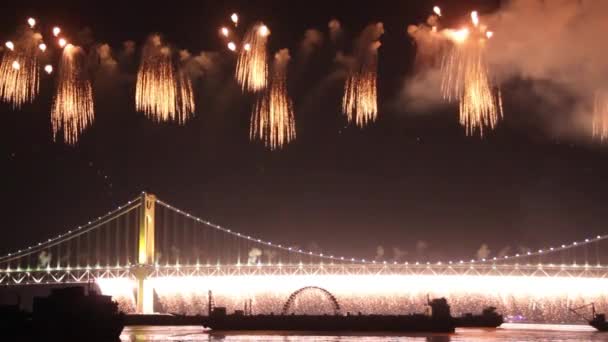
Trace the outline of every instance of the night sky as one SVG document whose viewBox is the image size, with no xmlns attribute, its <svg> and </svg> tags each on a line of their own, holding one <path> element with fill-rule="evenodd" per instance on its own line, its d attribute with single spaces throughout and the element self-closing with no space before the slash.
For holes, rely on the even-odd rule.
<svg viewBox="0 0 608 342">
<path fill-rule="evenodd" d="M 529 81 L 512 80 L 502 87 L 506 119 L 483 139 L 466 136 L 459 124 L 457 104 L 423 112 L 410 110 L 400 97 L 404 82 L 413 75 L 415 48 L 406 31 L 407 25 L 423 22 L 435 4 L 441 5 L 450 20 L 459 20 L 474 8 L 485 14 L 497 9 L 499 1 L 305 1 L 267 1 L 170 1 L 161 6 L 151 2 L 86 1 L 77 5 L 59 2 L 30 3 L 29 7 L 6 3 L 0 15 L 0 39 L 6 40 L 27 17 L 34 16 L 44 26 L 60 25 L 72 40 L 89 48 L 95 43 L 109 43 L 117 57 L 125 40 L 134 40 L 140 48 L 149 33 L 158 32 L 175 47 L 197 54 L 201 51 L 217 52 L 219 57 L 214 70 L 195 82 L 197 116 L 183 128 L 173 124 L 155 124 L 134 110 L 134 79 L 139 57 L 121 62 L 119 76 L 93 78 L 96 114 L 95 122 L 74 148 L 53 142 L 49 119 L 55 79 L 43 76 L 40 97 L 19 111 L 1 103 L 0 159 L 2 163 L 2 193 L 0 254 L 67 231 L 130 200 L 144 190 L 177 207 L 231 229 L 280 243 L 320 247 L 324 252 L 372 258 L 378 245 L 409 251 L 409 259 L 472 258 L 482 243 L 487 243 L 494 256 L 504 246 L 538 248 L 606 233 L 605 218 L 608 206 L 608 146 L 556 134 L 544 127 L 540 107 L 527 105 L 539 101 L 529 94 Z M 237 11 L 245 27 L 259 20 L 270 26 L 269 52 L 289 47 L 292 55 L 287 83 L 296 108 L 297 140 L 282 151 L 272 152 L 248 140 L 250 108 L 254 98 L 243 93 L 233 79 L 235 55 L 226 50 L 216 31 Z M 386 31 L 379 52 L 379 121 L 362 130 L 348 125 L 340 110 L 344 79 L 333 77 L 337 50 L 349 51 L 353 40 L 366 25 L 382 20 Z M 305 30 L 315 28 L 327 34 L 327 23 L 333 18 L 340 20 L 344 29 L 343 39 L 333 46 L 328 40 L 306 60 L 297 57 Z M 417 241 L 426 241 L 429 249 L 416 252 Z M 555 115 L 568 111 L 557 107 Z"/>
</svg>

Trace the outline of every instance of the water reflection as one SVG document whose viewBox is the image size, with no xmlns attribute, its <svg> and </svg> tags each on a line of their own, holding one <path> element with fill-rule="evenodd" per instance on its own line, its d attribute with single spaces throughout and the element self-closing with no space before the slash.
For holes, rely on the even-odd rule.
<svg viewBox="0 0 608 342">
<path fill-rule="evenodd" d="M 497 341 L 501 342 L 522 341 L 538 342 L 543 341 L 561 341 L 565 342 L 592 341 L 608 341 L 608 335 L 593 331 L 587 326 L 539 325 L 515 325 L 507 324 L 503 328 L 495 329 L 457 329 L 456 334 L 375 334 L 336 334 L 322 333 L 254 332 L 208 333 L 199 327 L 126 327 L 121 337 L 121 341 L 128 342 L 185 341 L 230 342 L 368 342 L 483 342 Z"/>
</svg>

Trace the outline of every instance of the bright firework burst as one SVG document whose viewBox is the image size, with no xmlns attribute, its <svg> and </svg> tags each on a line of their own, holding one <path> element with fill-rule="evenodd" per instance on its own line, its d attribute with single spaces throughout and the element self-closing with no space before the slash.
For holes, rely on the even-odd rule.
<svg viewBox="0 0 608 342">
<path fill-rule="evenodd" d="M 492 37 L 493 33 L 480 26 L 478 14 L 474 10 L 471 14 L 472 28 L 464 28 L 460 30 L 453 30 L 447 29 L 442 32 L 445 37 L 452 42 L 452 46 L 444 57 L 442 63 L 442 82 L 441 87 L 442 95 L 447 101 L 460 100 L 460 123 L 465 129 L 467 135 L 473 135 L 477 130 L 482 137 L 486 128 L 494 129 L 503 114 L 500 90 L 495 87 L 490 79 L 487 65 L 485 52 L 488 39 Z"/>
<path fill-rule="evenodd" d="M 377 51 L 381 44 L 378 39 L 384 32 L 383 23 L 368 26 L 357 42 L 355 54 L 355 58 L 345 84 L 343 100 L 343 111 L 346 115 L 349 123 L 354 121 L 358 127 L 362 127 L 376 120 L 377 116 L 377 66 L 378 58 Z"/>
<path fill-rule="evenodd" d="M 23 104 L 32 102 L 37 95 L 39 90 L 39 77 L 38 54 L 44 51 L 38 48 L 42 40 L 42 35 L 27 28 L 16 42 L 8 41 L 5 45 L 7 48 L 0 63 L 0 99 L 5 102 L 10 103 L 15 108 L 20 108 Z"/>
<path fill-rule="evenodd" d="M 160 36 L 154 35 L 149 38 L 142 54 L 142 58 L 137 77 L 136 92 L 136 109 L 144 113 L 155 122 L 172 121 L 182 124 L 193 114 L 195 109 L 191 81 L 182 71 L 176 72 L 173 62 L 170 48 L 162 43 Z"/>
<path fill-rule="evenodd" d="M 270 33 L 269 29 L 262 23 L 254 25 L 247 33 L 244 40 L 244 47 L 239 53 L 235 78 L 242 87 L 243 90 L 247 90 L 255 92 L 265 89 L 267 85 L 268 70 L 266 46 L 268 37 Z"/>
<path fill-rule="evenodd" d="M 594 138 L 598 139 L 603 142 L 608 138 L 608 92 L 602 91 L 598 91 L 595 95 L 593 112 L 592 133 Z"/>
<path fill-rule="evenodd" d="M 53 136 L 55 141 L 59 132 L 63 131 L 64 142 L 68 144 L 73 145 L 77 142 L 81 133 L 93 123 L 94 117 L 93 97 L 91 84 L 86 76 L 85 59 L 83 50 L 79 47 L 69 44 L 64 48 L 59 68 L 57 91 L 51 113 Z"/>
<path fill-rule="evenodd" d="M 251 119 L 250 134 L 251 139 L 261 139 L 267 147 L 273 150 L 282 148 L 286 144 L 295 139 L 296 135 L 294 114 L 292 102 L 288 95 L 286 82 L 287 76 L 287 65 L 290 58 L 288 49 L 283 49 L 276 54 L 270 86 L 269 92 L 260 97 L 254 107 Z"/>
</svg>

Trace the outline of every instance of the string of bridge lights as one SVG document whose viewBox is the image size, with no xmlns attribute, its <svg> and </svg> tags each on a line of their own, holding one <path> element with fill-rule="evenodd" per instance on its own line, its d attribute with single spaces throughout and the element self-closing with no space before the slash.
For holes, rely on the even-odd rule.
<svg viewBox="0 0 608 342">
<path fill-rule="evenodd" d="M 46 240 L 19 250 L 12 252 L 0 257 L 0 262 L 9 262 L 32 254 L 54 246 L 91 231 L 116 218 L 140 206 L 141 202 L 139 198 L 128 201 L 125 205 L 120 205 L 113 210 L 104 215 L 99 217 L 93 221 L 89 221 L 85 224 Z"/>
<path fill-rule="evenodd" d="M 454 265 L 485 264 L 502 261 L 515 260 L 550 254 L 578 247 L 608 239 L 608 235 L 598 235 L 594 238 L 587 238 L 582 241 L 575 241 L 568 244 L 563 244 L 558 247 L 552 247 L 531 251 L 498 257 L 454 261 L 442 262 L 421 262 L 417 261 L 413 263 L 407 262 L 402 263 L 395 261 L 391 262 L 385 261 L 368 260 L 364 258 L 344 257 L 339 257 L 322 253 L 318 253 L 290 247 L 242 234 L 200 218 L 170 205 L 156 198 L 157 203 L 167 208 L 198 222 L 225 233 L 263 245 L 298 254 L 311 256 L 332 261 L 349 262 L 368 264 L 381 264 L 430 265 Z"/>
<path fill-rule="evenodd" d="M 510 255 L 498 257 L 442 262 L 422 262 L 418 261 L 414 262 L 379 261 L 362 258 L 346 257 L 308 251 L 298 248 L 289 247 L 266 240 L 242 234 L 198 217 L 168 204 L 156 198 L 156 203 L 194 221 L 230 235 L 262 245 L 282 250 L 288 252 L 338 262 L 347 262 L 368 265 L 413 265 L 417 266 L 432 265 L 451 265 L 472 266 L 476 264 L 484 265 L 545 255 L 580 247 L 608 239 L 608 235 L 598 235 L 593 238 L 587 238 L 581 241 L 574 241 L 568 244 L 562 244 L 557 247 L 552 247 Z M 128 202 L 84 225 L 80 226 L 42 242 L 0 257 L 0 262 L 9 262 L 32 254 L 69 240 L 97 228 L 111 220 L 141 206 L 141 196 Z M 569 265 L 555 265 L 551 264 L 547 266 L 561 266 L 565 267 Z M 578 267 L 582 265 L 572 264 L 572 267 Z M 604 267 L 599 264 L 594 267 Z M 546 266 L 541 263 L 537 266 Z"/>
</svg>

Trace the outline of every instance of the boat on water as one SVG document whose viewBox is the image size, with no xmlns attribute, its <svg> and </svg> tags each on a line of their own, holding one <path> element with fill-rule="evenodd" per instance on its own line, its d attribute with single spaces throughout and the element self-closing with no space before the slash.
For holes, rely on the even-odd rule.
<svg viewBox="0 0 608 342">
<path fill-rule="evenodd" d="M 595 307 L 594 302 L 589 304 L 585 305 L 575 308 L 570 308 L 569 310 L 583 319 L 587 321 L 589 325 L 601 332 L 608 332 L 608 323 L 606 320 L 606 315 L 602 313 L 597 313 Z M 591 317 L 589 318 L 579 312 L 581 310 L 591 307 Z"/>
<path fill-rule="evenodd" d="M 112 301 L 111 296 L 101 295 L 89 287 L 86 294 L 84 287 L 66 287 L 68 288 L 53 289 L 48 297 L 34 297 L 31 319 L 32 335 L 66 341 L 118 341 L 124 326 L 124 314 L 120 313 L 116 302 Z"/>
<path fill-rule="evenodd" d="M 272 314 L 266 315 L 245 315 L 243 311 L 238 311 L 233 314 L 227 314 L 225 307 L 214 307 L 209 316 L 202 317 L 202 324 L 214 331 L 236 331 L 240 330 L 255 331 L 263 330 L 282 331 L 372 331 L 399 332 L 454 332 L 456 327 L 455 321 L 450 313 L 450 307 L 444 297 L 427 301 L 430 308 L 430 314 L 388 315 L 339 314 L 329 315 L 300 315 L 290 314 L 276 315 Z"/>
<path fill-rule="evenodd" d="M 496 328 L 504 323 L 504 319 L 502 315 L 498 314 L 495 307 L 488 307 L 482 310 L 481 315 L 475 315 L 471 313 L 467 313 L 459 317 L 454 318 L 456 327 L 463 327 L 486 328 Z"/>
</svg>

